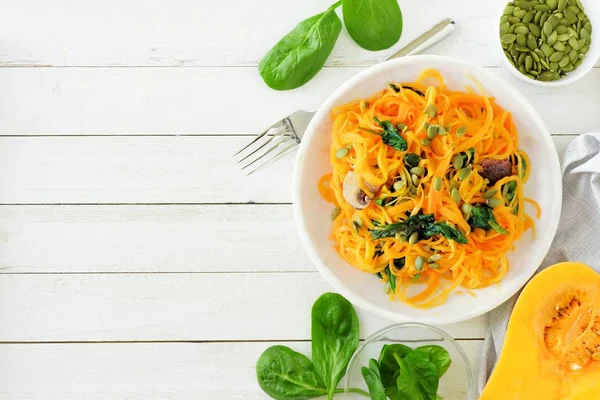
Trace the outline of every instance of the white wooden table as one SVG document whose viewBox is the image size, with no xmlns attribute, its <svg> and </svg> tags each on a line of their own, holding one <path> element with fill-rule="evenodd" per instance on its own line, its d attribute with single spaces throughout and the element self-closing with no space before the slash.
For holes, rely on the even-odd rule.
<svg viewBox="0 0 600 400">
<path fill-rule="evenodd" d="M 118 0 L 94 1 L 1 0 L 0 23 L 0 399 L 264 399 L 255 379 L 254 365 L 260 353 L 274 342 L 285 342 L 300 351 L 309 351 L 309 309 L 319 294 L 331 290 L 313 267 L 298 240 L 291 208 L 292 156 L 259 174 L 247 178 L 232 161 L 231 154 L 267 125 L 297 108 L 315 109 L 335 87 L 366 67 L 382 61 L 395 50 L 370 53 L 355 46 L 344 31 L 324 71 L 305 87 L 289 92 L 272 92 L 259 79 L 256 66 L 260 57 L 302 18 L 322 11 L 330 2 L 319 0 Z M 529 97 L 545 119 L 560 150 L 576 134 L 600 127 L 600 69 L 594 69 L 584 80 L 565 88 L 548 89 L 529 86 L 510 78 L 493 50 L 495 1 L 402 0 L 405 25 L 401 46 L 443 17 L 455 18 L 458 31 L 428 52 L 449 55 L 476 62 L 506 77 Z M 463 344 L 476 368 L 486 326 L 485 316 L 443 328 Z M 390 322 L 360 312 L 362 338 Z"/>
</svg>

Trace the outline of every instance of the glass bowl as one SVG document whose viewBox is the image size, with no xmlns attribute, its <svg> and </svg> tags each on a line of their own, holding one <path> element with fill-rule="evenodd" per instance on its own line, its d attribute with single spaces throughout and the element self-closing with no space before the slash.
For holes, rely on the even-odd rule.
<svg viewBox="0 0 600 400">
<path fill-rule="evenodd" d="M 402 323 L 390 326 L 378 331 L 365 340 L 359 347 L 350 361 L 345 378 L 344 387 L 346 399 L 364 399 L 364 396 L 348 392 L 348 388 L 357 388 L 368 391 L 361 372 L 361 367 L 367 366 L 370 358 L 378 359 L 382 347 L 386 344 L 403 344 L 412 348 L 428 345 L 436 345 L 444 347 L 449 353 L 451 358 L 451 364 L 448 370 L 440 379 L 438 394 L 445 400 L 475 400 L 475 386 L 470 364 L 464 351 L 456 341 L 441 330 L 431 326 L 419 323 Z"/>
</svg>

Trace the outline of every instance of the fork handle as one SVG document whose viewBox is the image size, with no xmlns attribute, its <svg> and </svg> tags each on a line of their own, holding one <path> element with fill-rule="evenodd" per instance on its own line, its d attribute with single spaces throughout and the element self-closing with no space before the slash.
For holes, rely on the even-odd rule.
<svg viewBox="0 0 600 400">
<path fill-rule="evenodd" d="M 449 18 L 445 18 L 394 54 L 387 59 L 389 60 L 401 57 L 420 53 L 437 43 L 452 33 L 455 28 L 455 22 Z"/>
</svg>

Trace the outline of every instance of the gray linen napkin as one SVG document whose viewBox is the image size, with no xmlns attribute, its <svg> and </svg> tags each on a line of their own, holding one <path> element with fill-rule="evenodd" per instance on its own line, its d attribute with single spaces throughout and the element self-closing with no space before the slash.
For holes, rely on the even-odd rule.
<svg viewBox="0 0 600 400">
<path fill-rule="evenodd" d="M 550 250 L 537 272 L 553 264 L 566 261 L 582 262 L 600 271 L 600 249 L 595 241 L 600 228 L 600 133 L 581 134 L 570 143 L 564 155 L 562 166 L 563 178 L 563 201 L 561 217 L 558 229 Z M 510 315 L 519 294 L 517 294 L 510 299 L 489 313 L 489 320 L 490 324 L 484 345 L 478 382 L 478 387 L 480 394 L 488 379 L 497 360 L 502 348 Z M 590 239 L 594 245 L 590 246 Z"/>
</svg>

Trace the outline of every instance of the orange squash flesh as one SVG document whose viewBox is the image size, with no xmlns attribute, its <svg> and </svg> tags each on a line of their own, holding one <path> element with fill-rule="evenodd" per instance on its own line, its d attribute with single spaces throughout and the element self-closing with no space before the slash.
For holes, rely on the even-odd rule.
<svg viewBox="0 0 600 400">
<path fill-rule="evenodd" d="M 548 268 L 534 277 L 524 289 L 517 302 L 511 316 L 503 349 L 500 358 L 479 400 L 589 400 L 600 399 L 600 276 L 586 265 L 578 263 L 561 263 Z"/>
</svg>

